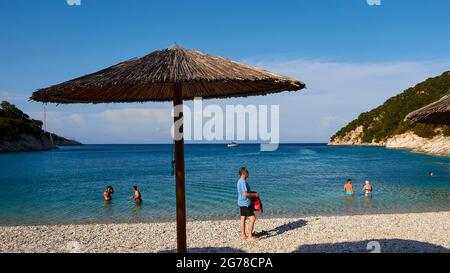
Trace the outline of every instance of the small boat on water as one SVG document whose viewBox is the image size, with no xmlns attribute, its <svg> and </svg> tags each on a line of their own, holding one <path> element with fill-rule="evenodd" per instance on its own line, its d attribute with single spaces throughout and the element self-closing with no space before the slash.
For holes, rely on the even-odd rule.
<svg viewBox="0 0 450 273">
<path fill-rule="evenodd" d="M 230 142 L 232 143 L 228 143 L 227 146 L 228 148 L 239 147 L 239 144 L 238 144 L 234 142 Z"/>
</svg>

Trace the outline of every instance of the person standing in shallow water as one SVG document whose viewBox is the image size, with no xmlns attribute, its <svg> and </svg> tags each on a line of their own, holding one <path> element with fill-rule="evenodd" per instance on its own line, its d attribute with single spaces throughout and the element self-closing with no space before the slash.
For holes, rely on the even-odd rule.
<svg viewBox="0 0 450 273">
<path fill-rule="evenodd" d="M 108 201 L 112 200 L 112 195 L 114 192 L 113 188 L 109 185 L 107 185 L 103 194 L 104 200 L 104 201 Z"/>
<path fill-rule="evenodd" d="M 254 210 L 251 204 L 251 198 L 256 198 L 260 195 L 256 192 L 251 192 L 250 187 L 247 181 L 249 174 L 248 170 L 243 166 L 239 171 L 240 178 L 237 183 L 238 201 L 238 205 L 240 208 L 240 226 L 242 238 L 243 240 L 252 241 L 256 239 L 253 235 L 254 225 L 256 221 L 256 217 L 254 213 Z M 247 217 L 250 221 L 248 228 L 249 234 L 247 237 L 246 230 L 246 223 Z"/>
<path fill-rule="evenodd" d="M 133 187 L 133 191 L 134 193 L 132 197 L 132 198 L 135 202 L 136 205 L 140 205 L 142 203 L 142 199 L 141 194 L 137 187 L 137 186 L 134 185 Z"/>
<path fill-rule="evenodd" d="M 349 196 L 353 196 L 353 192 L 352 179 L 348 179 L 346 184 L 344 186 L 344 190 L 346 194 L 347 195 Z"/>
<path fill-rule="evenodd" d="M 366 197 L 371 198 L 373 197 L 373 188 L 371 184 L 367 179 L 365 182 L 365 184 L 362 190 L 364 193 Z"/>
</svg>

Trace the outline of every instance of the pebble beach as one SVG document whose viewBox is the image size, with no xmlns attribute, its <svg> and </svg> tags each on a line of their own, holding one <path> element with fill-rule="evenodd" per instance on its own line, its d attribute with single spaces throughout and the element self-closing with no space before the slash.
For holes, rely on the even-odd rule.
<svg viewBox="0 0 450 273">
<path fill-rule="evenodd" d="M 285 253 L 296 252 L 331 253 L 335 252 L 354 253 L 380 252 L 385 253 L 409 253 L 450 252 L 450 211 L 439 212 L 365 215 L 339 216 L 321 216 L 297 218 L 258 219 L 254 232 L 265 233 L 256 241 L 251 242 L 243 241 L 239 235 L 239 220 L 207 221 L 188 221 L 187 228 L 189 252 L 250 253 Z M 154 223 L 87 224 L 65 225 L 0 226 L 0 252 L 89 252 L 136 252 L 165 253 L 176 252 L 176 222 Z"/>
</svg>

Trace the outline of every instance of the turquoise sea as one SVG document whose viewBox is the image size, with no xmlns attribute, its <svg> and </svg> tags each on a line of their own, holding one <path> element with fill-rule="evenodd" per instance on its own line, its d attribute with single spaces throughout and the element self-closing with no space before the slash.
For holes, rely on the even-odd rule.
<svg viewBox="0 0 450 273">
<path fill-rule="evenodd" d="M 437 157 L 378 147 L 333 147 L 315 144 L 282 144 L 276 152 L 260 152 L 259 145 L 242 145 L 237 148 L 229 148 L 221 144 L 200 145 L 186 145 L 186 169 L 187 215 L 189 219 L 238 218 L 236 185 L 239 167 L 246 166 L 250 171 L 249 183 L 253 190 L 260 192 L 265 211 L 260 217 L 410 212 L 450 210 L 450 157 Z M 0 155 L 0 225 L 107 222 L 162 221 L 175 219 L 175 181 L 171 175 L 172 145 L 83 145 L 42 152 L 5 153 Z M 367 199 L 359 193 L 353 198 L 345 198 L 341 188 L 348 177 L 353 179 L 355 189 L 359 192 L 365 179 L 369 179 L 373 184 L 375 192 L 373 199 Z M 144 202 L 140 207 L 135 207 L 130 199 L 132 185 L 137 185 L 141 190 Z M 112 202 L 106 205 L 101 198 L 106 183 L 112 185 L 115 191 Z M 435 173 L 432 178 L 427 174 L 431 171 Z"/>
</svg>

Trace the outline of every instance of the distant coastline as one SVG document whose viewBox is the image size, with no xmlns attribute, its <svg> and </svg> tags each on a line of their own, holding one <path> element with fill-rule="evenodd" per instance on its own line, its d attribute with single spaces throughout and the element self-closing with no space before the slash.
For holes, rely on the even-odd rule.
<svg viewBox="0 0 450 273">
<path fill-rule="evenodd" d="M 11 152 L 34 151 L 39 151 L 55 149 L 59 146 L 76 145 L 81 145 L 81 143 L 77 141 L 68 139 L 43 130 L 42 127 L 44 125 L 42 121 L 33 119 L 19 109 L 15 105 L 3 100 L 0 105 L 0 130 L 2 133 L 0 136 L 0 152 Z"/>
<path fill-rule="evenodd" d="M 0 153 L 13 152 L 39 151 L 45 151 L 54 149 L 58 149 L 58 146 L 78 146 L 83 144 L 77 141 L 64 138 L 59 136 L 55 134 L 52 134 L 52 138 L 50 138 L 48 133 L 47 133 L 40 136 L 36 136 L 25 134 L 20 135 L 18 138 L 11 140 L 4 140 L 0 141 Z"/>
</svg>

